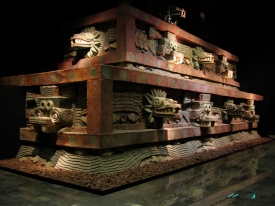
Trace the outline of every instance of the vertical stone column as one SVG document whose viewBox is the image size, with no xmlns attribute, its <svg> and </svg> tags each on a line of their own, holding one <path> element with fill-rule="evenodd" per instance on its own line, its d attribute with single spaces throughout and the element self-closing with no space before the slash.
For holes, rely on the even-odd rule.
<svg viewBox="0 0 275 206">
<path fill-rule="evenodd" d="M 132 16 L 125 14 L 123 14 L 117 17 L 117 25 L 116 29 L 117 35 L 116 33 L 117 40 L 116 52 L 125 52 L 127 51 L 134 52 L 136 51 L 135 42 L 135 18 Z"/>
<path fill-rule="evenodd" d="M 112 113 L 113 107 L 113 80 L 109 79 L 96 79 L 94 80 L 88 80 L 87 83 L 87 133 L 96 135 L 97 134 L 103 134 L 112 133 L 113 129 Z"/>
</svg>

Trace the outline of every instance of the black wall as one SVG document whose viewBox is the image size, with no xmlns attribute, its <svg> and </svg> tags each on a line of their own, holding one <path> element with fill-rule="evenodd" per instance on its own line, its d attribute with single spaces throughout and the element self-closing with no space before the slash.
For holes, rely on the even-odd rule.
<svg viewBox="0 0 275 206">
<path fill-rule="evenodd" d="M 0 85 L 0 143 L 0 159 L 13 158 L 15 157 L 17 153 L 20 146 L 20 142 L 19 138 L 20 132 L 19 127 L 25 127 L 25 93 L 22 87 L 8 86 Z"/>
<path fill-rule="evenodd" d="M 264 101 L 256 103 L 256 113 L 260 115 L 259 129 L 263 135 L 275 134 L 275 121 L 273 117 L 275 116 L 275 97 L 274 93 L 275 87 L 275 70 L 274 65 L 275 49 L 275 32 L 273 28 L 274 20 L 273 10 L 274 6 L 266 4 L 263 10 L 264 1 L 257 7 L 241 10 L 240 11 L 220 20 L 217 31 L 217 37 L 218 39 L 217 44 L 222 48 L 240 57 L 237 66 L 237 73 L 238 75 L 237 80 L 241 85 L 240 90 L 264 96 Z"/>
</svg>

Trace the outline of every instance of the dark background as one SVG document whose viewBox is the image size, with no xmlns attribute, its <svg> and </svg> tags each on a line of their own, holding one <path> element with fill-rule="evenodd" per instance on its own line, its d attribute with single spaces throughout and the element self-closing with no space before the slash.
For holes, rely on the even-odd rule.
<svg viewBox="0 0 275 206">
<path fill-rule="evenodd" d="M 270 134 L 275 134 L 275 110 L 273 106 L 275 104 L 274 85 L 275 36 L 274 21 L 274 4 L 272 0 L 248 1 L 233 0 L 229 1 L 217 0 L 146 0 L 133 1 L 127 0 L 129 4 L 146 12 L 156 15 L 162 10 L 172 4 L 184 8 L 187 13 L 187 17 L 179 22 L 179 27 L 225 50 L 238 56 L 240 60 L 237 66 L 237 81 L 240 82 L 242 91 L 263 95 L 264 101 L 256 102 L 256 113 L 260 115 L 259 133 L 263 136 Z M 1 7 L 1 51 L 0 55 L 1 62 L 0 77 L 34 73 L 56 70 L 58 65 L 63 59 L 63 37 L 59 30 L 59 26 L 75 19 L 83 17 L 118 6 L 123 1 L 94 1 L 58 3 L 54 4 L 47 1 L 40 1 L 36 2 L 5 2 Z M 24 97 L 22 89 L 13 87 L 1 86 L 0 90 L 1 98 L 1 139 L 5 136 L 6 141 L 13 141 L 11 136 L 19 133 L 13 128 L 19 128 L 24 122 L 24 114 L 17 114 L 18 118 L 14 118 L 17 109 L 22 109 L 18 102 Z M 0 150 L 9 150 L 4 144 L 0 144 Z M 16 102 L 19 104 L 4 104 L 6 100 Z"/>
<path fill-rule="evenodd" d="M 240 57 L 240 61 L 238 65 L 238 73 L 242 88 L 250 90 L 255 93 L 259 92 L 266 97 L 267 90 L 258 90 L 259 84 L 255 84 L 253 80 L 242 83 L 243 77 L 242 72 L 249 80 L 254 74 L 253 70 L 257 71 L 256 77 L 268 78 L 263 82 L 271 81 L 273 61 L 275 41 L 274 20 L 274 8 L 275 4 L 272 0 L 252 1 L 246 1 L 246 5 L 243 1 L 235 0 L 226 1 L 220 0 L 144 0 L 134 1 L 135 0 L 124 1 L 137 8 L 156 15 L 161 11 L 171 5 L 182 7 L 187 11 L 187 18 L 180 21 L 178 26 L 183 29 Z M 50 71 L 56 69 L 58 63 L 62 62 L 63 58 L 63 45 L 62 35 L 59 31 L 59 27 L 67 22 L 118 6 L 122 1 L 115 0 L 113 1 L 91 1 L 57 4 L 46 1 L 39 1 L 39 3 L 28 3 L 24 2 L 16 3 L 9 2 L 2 6 L 1 19 L 1 60 L 2 65 L 0 77 L 46 71 Z"/>
</svg>

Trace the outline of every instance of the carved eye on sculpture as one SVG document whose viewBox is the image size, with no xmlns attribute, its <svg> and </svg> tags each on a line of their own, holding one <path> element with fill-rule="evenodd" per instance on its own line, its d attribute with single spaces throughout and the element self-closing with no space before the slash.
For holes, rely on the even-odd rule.
<svg viewBox="0 0 275 206">
<path fill-rule="evenodd" d="M 205 106 L 204 104 L 204 109 L 208 114 L 211 110 L 211 105 L 206 104 Z"/>
<path fill-rule="evenodd" d="M 58 122 L 59 120 L 59 112 L 55 110 L 52 110 L 50 114 L 50 119 L 51 117 L 52 122 Z"/>
<path fill-rule="evenodd" d="M 91 40 L 95 37 L 94 36 L 92 33 L 88 32 L 86 33 L 84 33 L 84 35 L 85 39 L 90 40 Z"/>
<path fill-rule="evenodd" d="M 53 106 L 53 102 L 51 100 L 46 102 L 46 107 L 44 107 L 48 110 L 51 110 Z"/>
<path fill-rule="evenodd" d="M 177 44 L 173 42 L 170 42 L 170 46 L 171 50 L 176 51 L 177 47 Z"/>
<path fill-rule="evenodd" d="M 40 107 L 43 111 L 44 110 L 46 109 L 47 102 L 44 100 L 43 99 L 40 103 Z"/>
<path fill-rule="evenodd" d="M 163 101 L 161 99 L 155 98 L 153 101 L 153 106 L 156 107 L 162 107 L 163 105 Z"/>
<path fill-rule="evenodd" d="M 166 49 L 165 47 L 165 52 L 166 54 L 170 54 L 171 50 L 170 46 L 169 48 L 168 46 Z"/>
<path fill-rule="evenodd" d="M 179 103 L 178 102 L 172 99 L 166 99 L 165 101 L 165 105 L 171 105 Z"/>
<path fill-rule="evenodd" d="M 172 101 L 170 100 L 172 99 L 166 99 L 165 101 L 165 105 L 170 105 Z"/>
</svg>

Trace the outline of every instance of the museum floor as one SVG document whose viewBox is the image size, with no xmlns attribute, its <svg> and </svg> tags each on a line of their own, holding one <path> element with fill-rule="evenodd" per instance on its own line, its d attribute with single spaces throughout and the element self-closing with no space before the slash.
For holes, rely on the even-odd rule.
<svg viewBox="0 0 275 206">
<path fill-rule="evenodd" d="M 45 205 L 80 206 L 84 205 L 103 206 L 122 206 L 173 205 L 190 205 L 194 206 L 219 205 L 275 205 L 275 145 L 275 141 L 248 149 L 211 161 L 207 163 L 159 178 L 103 195 L 68 187 L 52 182 L 48 182 L 9 172 L 5 170 L 0 170 L 0 205 L 7 206 L 12 205 L 28 206 Z"/>
</svg>

